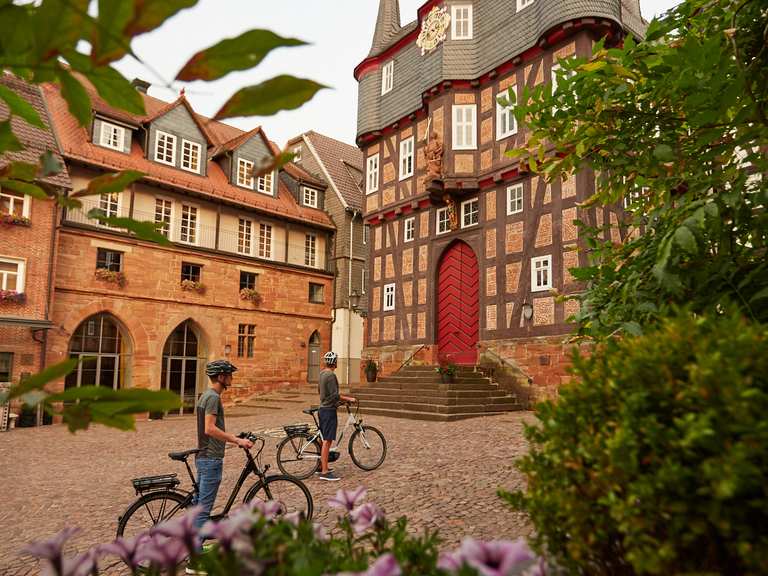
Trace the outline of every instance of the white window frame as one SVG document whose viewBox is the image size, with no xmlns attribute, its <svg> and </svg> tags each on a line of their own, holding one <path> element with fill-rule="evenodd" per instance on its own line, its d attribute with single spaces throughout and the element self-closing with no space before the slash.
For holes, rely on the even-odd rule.
<svg viewBox="0 0 768 576">
<path fill-rule="evenodd" d="M 302 196 L 303 204 L 310 207 L 314 208 L 318 208 L 318 190 L 313 188 L 304 186 L 302 189 Z"/>
<path fill-rule="evenodd" d="M 103 121 L 101 121 L 99 140 L 100 146 L 122 152 L 124 151 L 125 133 L 125 128 L 121 126 Z M 110 137 L 115 137 L 119 144 L 120 145 L 112 145 Z M 111 131 L 108 134 L 106 130 Z"/>
<path fill-rule="evenodd" d="M 254 222 L 247 218 L 238 218 L 238 233 L 236 250 L 238 254 L 250 256 L 253 254 L 254 242 Z M 243 250 L 241 250 L 241 233 L 242 237 Z"/>
<path fill-rule="evenodd" d="M 361 270 L 361 294 L 365 295 L 366 291 L 366 276 L 367 270 L 363 267 Z"/>
<path fill-rule="evenodd" d="M 377 153 L 367 158 L 366 177 L 366 194 L 370 194 L 378 191 L 379 187 L 379 154 Z"/>
<path fill-rule="evenodd" d="M 531 292 L 538 292 L 550 290 L 552 289 L 552 280 L 553 276 L 552 269 L 552 255 L 547 255 L 545 256 L 535 257 L 531 258 Z M 541 272 L 546 274 L 546 282 L 540 284 L 538 273 Z M 537 268 L 540 263 L 545 265 Z"/>
<path fill-rule="evenodd" d="M 534 4 L 535 0 L 517 0 L 517 10 L 518 12 Z"/>
<path fill-rule="evenodd" d="M 265 173 L 257 178 L 256 187 L 256 191 L 263 194 L 270 195 L 274 195 L 275 175 L 275 171 Z"/>
<path fill-rule="evenodd" d="M 305 236 L 305 256 L 304 263 L 305 265 L 313 268 L 317 267 L 317 234 L 306 233 Z"/>
<path fill-rule="evenodd" d="M 480 221 L 480 206 L 479 197 L 475 197 L 466 200 L 461 203 L 461 228 L 467 228 L 473 226 L 478 225 Z M 473 204 L 477 205 L 476 206 L 476 210 L 474 212 L 476 220 L 470 223 L 466 223 L 467 209 L 468 205 L 469 206 Z"/>
<path fill-rule="evenodd" d="M 455 4 L 451 6 L 451 40 L 469 40 L 473 39 L 473 4 Z M 459 10 L 467 10 L 467 19 L 460 19 L 458 15 Z M 466 30 L 460 30 L 458 25 L 460 21 L 466 23 Z M 462 34 L 459 32 L 465 32 Z"/>
<path fill-rule="evenodd" d="M 163 234 L 162 230 L 158 228 L 158 232 L 170 240 L 173 236 L 174 224 L 175 203 L 171 199 L 164 197 L 155 197 L 155 205 L 154 220 L 155 224 L 165 223 L 165 220 L 158 220 L 158 201 L 163 202 L 163 213 L 167 203 L 170 204 L 170 218 L 167 224 L 167 235 Z"/>
<path fill-rule="evenodd" d="M 411 217 L 404 220 L 404 242 L 412 242 L 415 238 L 415 217 Z"/>
<path fill-rule="evenodd" d="M 522 213 L 525 205 L 524 198 L 524 187 L 522 183 L 518 183 L 507 187 L 507 215 L 512 215 Z"/>
<path fill-rule="evenodd" d="M 154 157 L 155 161 L 166 165 L 175 166 L 177 136 L 158 130 L 157 129 L 155 136 L 155 142 Z M 171 161 L 168 161 L 160 157 L 158 152 L 160 147 L 161 137 L 165 137 L 168 143 L 165 147 L 166 151 L 170 148 Z"/>
<path fill-rule="evenodd" d="M 179 242 L 190 245 L 198 245 L 200 236 L 200 212 L 199 207 L 193 204 L 186 203 L 182 203 L 181 206 L 180 222 L 179 227 Z M 195 220 L 194 231 L 194 237 L 193 241 L 189 241 L 189 232 L 187 232 L 187 237 L 186 241 L 183 237 L 184 224 L 183 226 L 185 208 L 194 209 Z M 189 231 L 191 227 L 187 226 L 187 230 Z"/>
<path fill-rule="evenodd" d="M 98 209 L 103 210 L 105 217 L 120 217 L 122 209 L 122 193 L 116 192 L 110 193 L 103 193 L 98 196 Z M 100 226 L 108 228 L 116 228 L 108 223 L 102 223 L 99 221 Z M 102 203 L 106 200 L 107 204 L 107 209 L 103 208 Z M 115 205 L 113 210 L 111 205 L 113 201 Z"/>
<path fill-rule="evenodd" d="M 477 147 L 477 107 L 474 103 L 470 105 L 453 105 L 452 108 L 453 127 L 452 150 L 475 150 Z M 469 131 L 470 141 L 465 142 L 464 137 L 466 136 Z M 469 111 L 470 121 L 466 120 L 465 113 Z M 458 118 L 459 114 L 463 115 L 460 122 Z M 461 133 L 461 139 L 458 137 Z"/>
<path fill-rule="evenodd" d="M 293 147 L 292 152 L 294 156 L 292 162 L 297 163 L 301 162 L 302 158 L 302 147 L 299 145 L 297 145 Z"/>
<path fill-rule="evenodd" d="M 413 176 L 414 172 L 414 137 L 412 136 L 400 142 L 400 156 L 399 179 L 401 180 Z"/>
<path fill-rule="evenodd" d="M 515 105 L 503 106 L 499 101 L 497 96 L 496 106 L 496 139 L 500 140 L 517 134 L 517 123 L 513 112 Z M 504 125 L 508 126 L 506 130 L 502 129 Z M 501 92 L 498 96 L 504 96 Z M 505 122 L 502 121 L 506 118 Z"/>
<path fill-rule="evenodd" d="M 22 217 L 26 218 L 30 218 L 31 197 L 29 195 L 18 193 L 9 189 L 7 193 L 0 188 L 0 197 L 10 198 L 10 214 L 13 214 L 13 205 L 20 201 L 22 204 Z M 17 194 L 21 194 L 20 198 Z"/>
<path fill-rule="evenodd" d="M 382 311 L 391 311 L 395 310 L 395 283 L 391 283 L 383 285 L 383 302 Z"/>
<path fill-rule="evenodd" d="M 8 263 L 17 265 L 16 280 L 16 293 L 20 294 L 24 293 L 26 276 L 26 260 L 17 258 L 5 257 L 0 257 L 0 262 Z M 7 290 L 7 281 L 8 273 L 0 272 L 0 290 Z"/>
<path fill-rule="evenodd" d="M 369 237 L 370 231 L 370 225 L 364 223 L 363 228 L 362 237 L 362 241 L 363 245 L 367 245 Z"/>
<path fill-rule="evenodd" d="M 236 183 L 238 186 L 252 190 L 254 187 L 254 178 L 253 176 L 254 162 L 243 158 L 238 158 L 236 178 Z M 245 178 L 241 180 L 241 170 L 244 166 L 245 174 L 250 174 Z"/>
<path fill-rule="evenodd" d="M 274 257 L 274 232 L 272 224 L 265 222 L 259 222 L 259 232 L 257 254 L 261 258 L 272 260 Z M 268 251 L 262 249 L 262 236 L 268 240 L 263 243 L 268 247 Z M 266 232 L 264 235 L 261 233 Z"/>
<path fill-rule="evenodd" d="M 382 69 L 381 84 L 381 95 L 384 95 L 388 93 L 393 89 L 394 69 L 394 60 L 390 60 L 390 61 L 383 65 Z"/>
<path fill-rule="evenodd" d="M 444 234 L 451 231 L 450 220 L 448 213 L 448 206 L 436 209 L 435 223 L 436 235 Z M 441 224 L 445 222 L 446 226 L 445 229 L 441 230 Z M 441 220 L 443 215 L 445 215 L 445 221 Z"/>
<path fill-rule="evenodd" d="M 202 147 L 199 143 L 183 139 L 182 138 L 181 168 L 188 171 L 199 174 L 201 173 L 202 161 Z M 190 149 L 190 159 L 193 157 L 191 152 L 193 148 L 197 148 L 197 167 L 194 167 L 190 164 L 185 164 L 185 153 L 188 146 Z"/>
</svg>

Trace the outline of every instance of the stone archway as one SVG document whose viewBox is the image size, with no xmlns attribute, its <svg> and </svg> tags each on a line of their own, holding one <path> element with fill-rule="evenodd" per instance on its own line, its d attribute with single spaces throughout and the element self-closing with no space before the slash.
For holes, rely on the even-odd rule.
<svg viewBox="0 0 768 576">
<path fill-rule="evenodd" d="M 456 241 L 445 250 L 438 265 L 437 278 L 436 316 L 437 322 L 436 337 L 439 355 L 449 361 L 457 364 L 474 365 L 477 360 L 477 345 L 479 337 L 479 268 L 477 258 L 471 247 L 463 241 Z"/>
<path fill-rule="evenodd" d="M 180 323 L 171 333 L 166 340 L 163 350 L 161 374 L 161 387 L 179 395 L 182 400 L 182 406 L 173 414 L 189 414 L 194 413 L 197 400 L 205 388 L 204 368 L 206 361 L 205 347 L 201 331 L 194 321 L 188 319 Z"/>
<path fill-rule="evenodd" d="M 318 331 L 314 331 L 309 339 L 308 346 L 308 364 L 307 381 L 313 383 L 318 381 L 320 369 L 321 343 L 320 335 Z"/>
</svg>

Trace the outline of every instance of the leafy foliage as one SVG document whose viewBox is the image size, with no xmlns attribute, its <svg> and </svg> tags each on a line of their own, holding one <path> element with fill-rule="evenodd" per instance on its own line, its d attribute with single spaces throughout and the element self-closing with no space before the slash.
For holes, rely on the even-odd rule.
<svg viewBox="0 0 768 576">
<path fill-rule="evenodd" d="M 559 402 L 539 405 L 539 425 L 527 427 L 526 434 L 533 448 L 519 466 L 528 478 L 528 493 L 507 494 L 508 501 L 529 513 L 537 528 L 536 542 L 561 564 L 580 574 L 679 574 L 683 573 L 764 574 L 768 569 L 768 538 L 763 528 L 768 522 L 768 496 L 764 488 L 768 469 L 768 333 L 763 326 L 747 322 L 737 314 L 697 319 L 686 313 L 643 336 L 609 341 L 588 358 L 574 357 L 574 374 L 582 382 L 562 389 Z"/>
<path fill-rule="evenodd" d="M 272 115 L 282 110 L 288 110 L 298 108 L 313 97 L 316 92 L 326 87 L 311 80 L 297 78 L 289 75 L 281 75 L 256 85 L 240 89 L 224 104 L 213 118 L 217 120 L 241 116 L 265 116 Z"/>
<path fill-rule="evenodd" d="M 531 168 L 553 178 L 589 167 L 598 174 L 596 194 L 581 208 L 580 217 L 594 263 L 579 275 L 589 283 L 578 320 L 580 335 L 599 337 L 642 327 L 665 316 L 673 306 L 690 302 L 694 311 L 713 310 L 735 301 L 750 318 L 768 321 L 768 261 L 766 257 L 768 184 L 762 175 L 768 173 L 768 55 L 764 3 L 754 0 L 688 0 L 649 26 L 646 41 L 636 44 L 630 36 L 619 48 L 596 44 L 592 59 L 562 60 L 554 95 L 548 85 L 522 89 L 515 116 L 533 130 L 527 147 L 512 154 L 526 157 Z M 607 241 L 607 230 L 598 227 L 592 208 L 623 202 L 629 205 L 627 218 L 620 225 L 625 242 L 620 246 Z"/>
</svg>

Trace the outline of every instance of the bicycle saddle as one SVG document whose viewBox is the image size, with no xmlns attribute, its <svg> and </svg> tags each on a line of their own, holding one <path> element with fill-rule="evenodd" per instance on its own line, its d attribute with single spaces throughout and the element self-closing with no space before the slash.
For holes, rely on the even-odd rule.
<svg viewBox="0 0 768 576">
<path fill-rule="evenodd" d="M 201 449 L 191 449 L 186 451 L 176 452 L 172 452 L 167 455 L 173 460 L 180 461 L 185 461 L 190 455 L 197 454 Z"/>
<path fill-rule="evenodd" d="M 308 408 L 301 411 L 306 414 L 311 415 L 315 413 L 319 410 L 319 407 L 312 407 Z"/>
</svg>

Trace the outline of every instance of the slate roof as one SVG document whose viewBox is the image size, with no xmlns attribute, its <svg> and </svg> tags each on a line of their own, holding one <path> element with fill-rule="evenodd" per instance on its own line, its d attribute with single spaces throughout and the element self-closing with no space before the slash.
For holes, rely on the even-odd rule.
<svg viewBox="0 0 768 576">
<path fill-rule="evenodd" d="M 34 164 L 38 164 L 40 155 L 50 150 L 63 167 L 63 171 L 57 174 L 38 179 L 39 182 L 62 188 L 71 189 L 71 183 L 53 131 L 51 127 L 51 121 L 39 86 L 28 83 L 7 72 L 0 72 L 0 83 L 13 91 L 27 101 L 36 111 L 45 125 L 44 129 L 38 128 L 15 116 L 11 120 L 12 131 L 26 148 L 22 151 L 16 152 L 7 152 L 0 157 L 0 166 L 4 166 L 13 161 L 21 161 Z M 9 110 L 4 101 L 0 99 L 0 121 L 5 121 L 9 116 Z"/>
<path fill-rule="evenodd" d="M 413 40 L 393 55 L 394 85 L 389 93 L 381 95 L 381 69 L 364 72 L 359 80 L 358 117 L 357 135 L 381 129 L 422 107 L 422 94 L 445 80 L 474 80 L 536 45 L 543 34 L 563 22 L 588 17 L 612 20 L 641 38 L 645 31 L 645 24 L 640 15 L 638 0 L 538 0 L 518 13 L 515 0 L 473 0 L 473 40 L 453 41 L 450 36 L 434 50 L 423 56 Z M 389 44 L 377 47 L 379 55 L 421 24 L 417 20 L 403 27 L 391 37 L 379 30 L 375 31 L 374 38 L 390 37 Z M 381 0 L 383 5 L 390 5 L 394 0 Z"/>
<path fill-rule="evenodd" d="M 43 91 L 60 144 L 62 153 L 65 158 L 110 170 L 134 169 L 146 173 L 145 180 L 167 185 L 201 195 L 261 211 L 273 215 L 327 228 L 333 228 L 333 223 L 324 211 L 299 206 L 288 189 L 278 178 L 278 192 L 275 198 L 231 184 L 221 166 L 209 156 L 207 175 L 200 175 L 151 161 L 145 155 L 137 138 L 133 138 L 131 150 L 128 154 L 106 148 L 92 143 L 86 128 L 80 126 L 70 113 L 57 85 L 45 84 Z M 146 112 L 144 116 L 134 115 L 112 108 L 102 100 L 91 86 L 86 84 L 86 88 L 91 96 L 94 110 L 105 116 L 137 126 L 178 105 L 179 100 L 171 104 L 142 93 Z M 214 150 L 248 133 L 195 113 L 196 120 L 204 128 Z M 274 151 L 275 146 L 268 142 Z"/>
<path fill-rule="evenodd" d="M 382 52 L 398 37 L 401 30 L 400 21 L 399 0 L 380 0 L 376 26 L 369 57 L 374 56 Z"/>
</svg>

